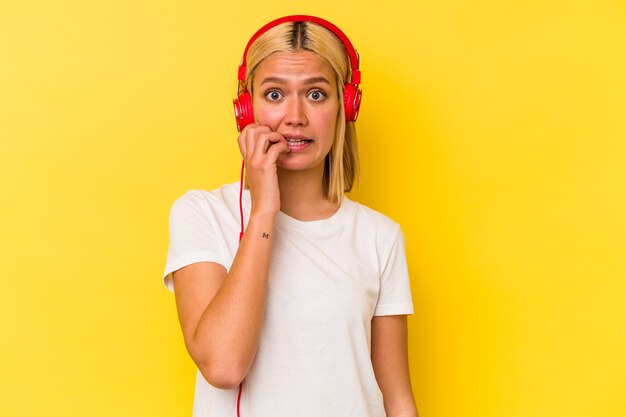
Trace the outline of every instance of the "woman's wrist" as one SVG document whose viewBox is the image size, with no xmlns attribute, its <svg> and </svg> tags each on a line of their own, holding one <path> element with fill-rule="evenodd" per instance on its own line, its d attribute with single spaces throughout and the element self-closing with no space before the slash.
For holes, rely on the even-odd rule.
<svg viewBox="0 0 626 417">
<path fill-rule="evenodd" d="M 271 227 L 273 229 L 274 222 L 279 210 L 253 210 L 250 216 L 248 223 L 248 228 L 254 225 L 262 226 L 267 227 Z"/>
</svg>

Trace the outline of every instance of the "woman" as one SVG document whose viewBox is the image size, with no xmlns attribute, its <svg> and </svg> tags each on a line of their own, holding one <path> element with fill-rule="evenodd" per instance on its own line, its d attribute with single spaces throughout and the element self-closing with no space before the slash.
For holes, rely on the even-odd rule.
<svg viewBox="0 0 626 417">
<path fill-rule="evenodd" d="M 211 192 L 191 190 L 173 204 L 170 220 L 170 243 L 165 274 L 166 285 L 175 291 L 178 313 L 187 349 L 198 368 L 193 416 L 318 417 L 417 417 L 417 412 L 412 395 L 407 360 L 406 315 L 413 312 L 401 229 L 386 217 L 345 197 L 359 172 L 354 125 L 360 101 L 358 59 L 348 38 L 331 23 L 311 16 L 290 16 L 268 23 L 249 42 L 240 71 L 240 94 L 236 104 L 239 132 L 238 144 L 246 166 L 247 191 L 243 193 L 242 207 L 247 227 L 239 243 L 239 185 L 231 183 Z"/>
</svg>

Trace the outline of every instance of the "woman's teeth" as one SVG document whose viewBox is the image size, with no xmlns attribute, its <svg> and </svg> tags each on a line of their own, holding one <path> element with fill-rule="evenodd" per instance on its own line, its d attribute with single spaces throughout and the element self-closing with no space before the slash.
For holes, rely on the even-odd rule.
<svg viewBox="0 0 626 417">
<path fill-rule="evenodd" d="M 310 141 L 311 140 L 305 139 L 291 139 L 287 138 L 286 141 L 287 141 L 289 145 L 301 145 L 306 143 Z"/>
</svg>

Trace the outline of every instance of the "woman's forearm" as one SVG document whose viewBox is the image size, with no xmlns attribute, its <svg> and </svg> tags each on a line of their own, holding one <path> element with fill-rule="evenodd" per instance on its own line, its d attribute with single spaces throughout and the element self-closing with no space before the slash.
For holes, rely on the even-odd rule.
<svg viewBox="0 0 626 417">
<path fill-rule="evenodd" d="M 254 358 L 258 344 L 265 311 L 269 265 L 272 244 L 275 214 L 252 215 L 231 268 L 222 284 L 200 318 L 188 346 L 191 355 L 205 377 L 214 385 L 220 388 L 231 388 L 237 386 L 245 376 Z"/>
</svg>

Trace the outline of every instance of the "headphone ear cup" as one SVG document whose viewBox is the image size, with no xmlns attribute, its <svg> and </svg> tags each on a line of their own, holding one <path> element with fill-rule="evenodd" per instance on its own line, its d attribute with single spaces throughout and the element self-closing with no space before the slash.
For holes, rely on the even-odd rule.
<svg viewBox="0 0 626 417">
<path fill-rule="evenodd" d="M 233 100 L 234 109 L 238 131 L 240 132 L 248 125 L 255 122 L 254 115 L 252 105 L 252 99 L 250 93 L 244 90 L 238 97 L 237 99 Z"/>
<path fill-rule="evenodd" d="M 362 91 L 355 85 L 350 83 L 346 83 L 344 90 L 344 102 L 345 114 L 346 122 L 355 122 L 357 119 L 361 101 Z"/>
</svg>

